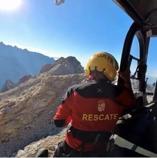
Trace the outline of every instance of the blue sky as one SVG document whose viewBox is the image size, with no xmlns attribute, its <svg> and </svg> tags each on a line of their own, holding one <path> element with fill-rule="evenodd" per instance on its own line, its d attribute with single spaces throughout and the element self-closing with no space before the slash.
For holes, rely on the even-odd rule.
<svg viewBox="0 0 157 158">
<path fill-rule="evenodd" d="M 132 22 L 132 20 L 111 0 L 65 0 L 65 3 L 59 6 L 54 5 L 53 0 L 22 0 L 23 2 L 22 6 L 17 10 L 9 12 L 0 11 L 0 40 L 7 44 L 16 45 L 19 47 L 37 51 L 51 57 L 70 56 L 75 56 L 84 66 L 86 61 L 94 52 L 99 51 L 109 51 L 120 61 L 121 54 L 124 40 L 126 34 Z M 155 60 L 154 56 L 156 47 L 155 43 L 155 39 L 153 39 L 151 51 L 154 52 L 150 55 L 151 63 L 152 63 L 151 70 L 156 74 Z"/>
</svg>

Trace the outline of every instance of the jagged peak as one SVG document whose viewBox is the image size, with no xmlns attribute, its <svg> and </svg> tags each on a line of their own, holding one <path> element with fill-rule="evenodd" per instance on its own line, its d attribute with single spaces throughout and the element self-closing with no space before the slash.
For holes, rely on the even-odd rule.
<svg viewBox="0 0 157 158">
<path fill-rule="evenodd" d="M 69 56 L 65 58 L 63 57 L 61 57 L 52 64 L 47 64 L 43 66 L 40 72 L 42 73 L 45 72 L 49 71 L 51 74 L 58 75 L 70 74 L 77 73 L 83 73 L 84 71 L 84 70 L 81 64 L 77 59 L 77 58 L 73 56 Z"/>
</svg>

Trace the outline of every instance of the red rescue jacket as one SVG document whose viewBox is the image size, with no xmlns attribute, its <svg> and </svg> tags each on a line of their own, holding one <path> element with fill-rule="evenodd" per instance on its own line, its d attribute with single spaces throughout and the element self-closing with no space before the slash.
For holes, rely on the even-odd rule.
<svg viewBox="0 0 157 158">
<path fill-rule="evenodd" d="M 67 124 L 71 122 L 72 127 L 81 131 L 88 132 L 111 132 L 114 128 L 118 119 L 122 114 L 125 108 L 129 108 L 134 105 L 134 99 L 132 94 L 128 89 L 124 89 L 106 82 L 103 80 L 98 82 L 94 81 L 89 81 L 86 83 L 71 87 L 67 92 L 65 97 L 63 101 L 58 107 L 56 113 L 54 117 L 54 120 L 65 120 Z M 69 131 L 66 135 L 66 143 L 71 147 L 76 150 L 81 150 L 80 147 L 82 143 L 80 139 L 75 137 L 71 131 Z M 98 144 L 90 143 L 86 143 L 84 146 L 84 151 L 94 150 L 92 149 Z"/>
</svg>

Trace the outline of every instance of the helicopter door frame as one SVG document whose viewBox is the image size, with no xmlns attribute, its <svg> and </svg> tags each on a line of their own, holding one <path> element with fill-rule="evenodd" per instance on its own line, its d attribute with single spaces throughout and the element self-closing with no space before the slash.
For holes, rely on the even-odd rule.
<svg viewBox="0 0 157 158">
<path fill-rule="evenodd" d="M 131 63 L 132 59 L 136 59 L 132 57 L 131 56 L 131 49 L 134 37 L 136 36 L 138 40 L 139 46 L 139 59 L 137 59 L 138 61 L 137 76 L 137 78 L 135 79 L 139 80 L 139 90 L 138 88 L 139 93 L 142 93 L 142 97 L 139 104 L 143 106 L 146 104 L 147 104 L 146 93 L 146 79 L 147 64 L 148 50 L 150 38 L 151 37 L 147 36 L 147 31 L 149 30 L 144 29 L 144 27 L 143 26 L 138 24 L 139 23 L 134 22 L 129 29 L 125 39 L 123 48 L 122 53 L 120 67 L 120 72 L 122 72 L 126 70 L 126 68 L 131 67 Z M 122 80 L 119 77 L 118 83 L 119 85 L 123 84 Z"/>
</svg>

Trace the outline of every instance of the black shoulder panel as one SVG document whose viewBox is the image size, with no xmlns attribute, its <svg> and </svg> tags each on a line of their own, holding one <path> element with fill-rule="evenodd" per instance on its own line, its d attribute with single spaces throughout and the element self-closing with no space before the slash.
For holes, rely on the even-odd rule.
<svg viewBox="0 0 157 158">
<path fill-rule="evenodd" d="M 111 98 L 113 99 L 119 95 L 121 91 L 121 89 L 115 85 L 114 85 L 110 83 L 108 83 L 104 81 L 97 82 L 95 81 L 88 81 L 90 82 L 80 84 L 79 86 L 75 87 L 75 89 L 72 89 L 78 92 L 81 96 L 86 97 L 90 97 L 88 98 L 95 97 L 99 97 L 97 98 L 104 97 Z"/>
<path fill-rule="evenodd" d="M 62 103 L 64 103 L 65 100 L 74 92 L 77 87 L 79 87 L 79 85 L 74 85 L 70 87 L 69 87 L 64 96 L 62 99 Z"/>
<path fill-rule="evenodd" d="M 67 91 L 63 99 L 63 103 L 75 90 L 80 96 L 88 98 L 100 98 L 104 97 L 113 99 L 115 98 L 121 93 L 122 89 L 119 87 L 110 83 L 108 83 L 104 81 L 98 81 L 100 82 L 92 81 L 89 81 L 79 84 L 71 86 Z"/>
</svg>

